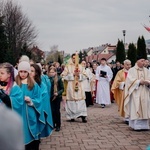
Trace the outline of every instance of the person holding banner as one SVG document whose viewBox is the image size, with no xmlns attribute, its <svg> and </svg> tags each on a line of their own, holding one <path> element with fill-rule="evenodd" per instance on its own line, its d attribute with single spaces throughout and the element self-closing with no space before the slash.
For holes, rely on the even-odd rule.
<svg viewBox="0 0 150 150">
<path fill-rule="evenodd" d="M 68 83 L 66 91 L 66 114 L 67 118 L 74 122 L 76 118 L 81 118 L 83 123 L 85 123 L 87 122 L 86 118 L 87 114 L 87 110 L 85 100 L 85 93 L 84 88 L 83 81 L 86 77 L 86 73 L 84 68 L 79 63 L 79 57 L 77 53 L 76 54 L 72 54 L 72 56 L 69 63 L 66 66 L 62 74 L 63 77 Z"/>
</svg>

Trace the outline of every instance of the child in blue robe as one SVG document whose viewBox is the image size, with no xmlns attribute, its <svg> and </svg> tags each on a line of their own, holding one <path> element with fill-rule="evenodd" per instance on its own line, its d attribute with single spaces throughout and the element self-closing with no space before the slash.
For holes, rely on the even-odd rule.
<svg viewBox="0 0 150 150">
<path fill-rule="evenodd" d="M 40 63 L 38 63 L 36 64 L 40 67 L 41 73 L 41 82 L 45 84 L 46 85 L 49 96 L 50 96 L 51 88 L 51 84 L 49 80 L 49 78 L 47 74 L 43 74 L 42 67 Z"/>
<path fill-rule="evenodd" d="M 45 84 L 45 83 L 42 82 L 41 75 L 41 71 L 40 67 L 36 64 L 32 64 L 31 67 L 31 71 L 30 75 L 32 79 L 33 78 L 39 86 L 41 90 L 42 99 L 42 103 L 43 109 L 44 114 L 46 123 L 45 126 L 40 128 L 41 133 L 40 136 L 41 137 L 45 137 L 49 136 L 52 132 L 53 128 L 52 113 L 51 111 L 50 96 L 50 92 Z M 49 86 L 50 85 L 50 81 L 46 81 L 49 82 Z"/>
<path fill-rule="evenodd" d="M 50 84 L 49 77 L 47 75 L 41 74 L 41 79 L 43 84 L 44 83 L 46 85 L 49 96 L 50 96 L 51 86 L 51 82 Z"/>
<path fill-rule="evenodd" d="M 4 104 L 8 107 L 15 111 L 22 117 L 23 105 L 24 103 L 23 98 L 23 94 L 19 86 L 15 83 L 14 74 L 14 70 L 13 66 L 9 63 L 3 63 L 1 64 L 0 65 L 0 104 Z"/>
<path fill-rule="evenodd" d="M 24 126 L 25 142 L 25 149 L 28 150 L 34 149 L 35 150 L 39 150 L 39 143 L 40 143 L 39 139 L 40 131 L 40 127 L 45 125 L 45 119 L 44 114 L 42 109 L 42 105 L 41 90 L 37 83 L 31 78 L 29 74 L 31 69 L 30 66 L 29 62 L 23 61 L 21 61 L 18 66 L 18 74 L 16 78 L 16 81 L 17 83 L 20 87 L 23 93 L 24 102 L 23 119 Z"/>
</svg>

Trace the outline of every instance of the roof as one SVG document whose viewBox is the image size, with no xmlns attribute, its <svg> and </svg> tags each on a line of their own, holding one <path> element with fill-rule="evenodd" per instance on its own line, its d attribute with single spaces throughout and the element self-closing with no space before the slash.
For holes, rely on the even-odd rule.
<svg viewBox="0 0 150 150">
<path fill-rule="evenodd" d="M 111 53 L 109 54 L 101 54 L 88 56 L 86 58 L 87 61 L 92 62 L 94 60 L 99 61 L 103 58 L 107 58 L 105 59 L 108 60 L 113 56 L 116 54 Z"/>
<path fill-rule="evenodd" d="M 102 52 L 107 46 L 108 45 L 103 45 L 101 46 L 95 47 L 93 48 L 93 52 Z"/>
<path fill-rule="evenodd" d="M 116 55 L 112 53 L 109 54 L 99 54 L 98 56 L 98 60 L 102 60 L 100 59 L 105 58 L 106 60 L 110 59 L 113 55 Z"/>
<path fill-rule="evenodd" d="M 41 55 L 45 54 L 44 53 L 44 51 L 40 50 L 37 46 L 33 46 L 33 48 L 31 50 L 32 52 L 37 53 Z"/>
<path fill-rule="evenodd" d="M 92 49 L 94 48 L 92 47 L 88 47 L 90 48 L 84 49 L 82 50 L 85 51 L 87 53 Z"/>
</svg>

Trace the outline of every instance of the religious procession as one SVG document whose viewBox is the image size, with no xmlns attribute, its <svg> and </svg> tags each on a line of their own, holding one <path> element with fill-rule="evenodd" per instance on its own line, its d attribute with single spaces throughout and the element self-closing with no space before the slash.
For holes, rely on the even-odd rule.
<svg viewBox="0 0 150 150">
<path fill-rule="evenodd" d="M 51 135 L 54 129 L 58 133 L 61 129 L 61 113 L 60 108 L 63 107 L 66 112 L 66 120 L 73 122 L 80 118 L 82 123 L 87 123 L 88 117 L 87 107 L 91 107 L 95 104 L 99 104 L 102 110 L 115 102 L 118 106 L 118 112 L 126 124 L 132 129 L 136 131 L 144 130 L 148 131 L 150 128 L 149 124 L 150 114 L 150 80 L 149 61 L 139 56 L 135 65 L 136 66 L 131 67 L 131 61 L 127 59 L 121 64 L 120 62 L 116 62 L 115 66 L 107 62 L 105 58 L 100 59 L 100 64 L 96 62 L 91 63 L 83 61 L 79 65 L 79 57 L 77 53 L 73 53 L 66 66 L 60 66 L 59 62 L 54 62 L 47 65 L 42 65 L 31 60 L 25 55 L 21 56 L 17 65 L 14 67 L 9 63 L 7 62 L 0 64 L 0 108 L 11 110 L 21 117 L 23 126 L 18 126 L 20 132 L 15 133 L 13 146 L 17 141 L 17 150 L 39 150 L 40 140 Z"/>
</svg>

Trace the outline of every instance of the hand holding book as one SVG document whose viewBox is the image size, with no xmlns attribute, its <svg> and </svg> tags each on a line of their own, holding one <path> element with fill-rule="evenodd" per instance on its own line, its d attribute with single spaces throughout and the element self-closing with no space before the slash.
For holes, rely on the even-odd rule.
<svg viewBox="0 0 150 150">
<path fill-rule="evenodd" d="M 100 77 L 107 78 L 107 72 L 102 70 L 100 72 Z"/>
</svg>

